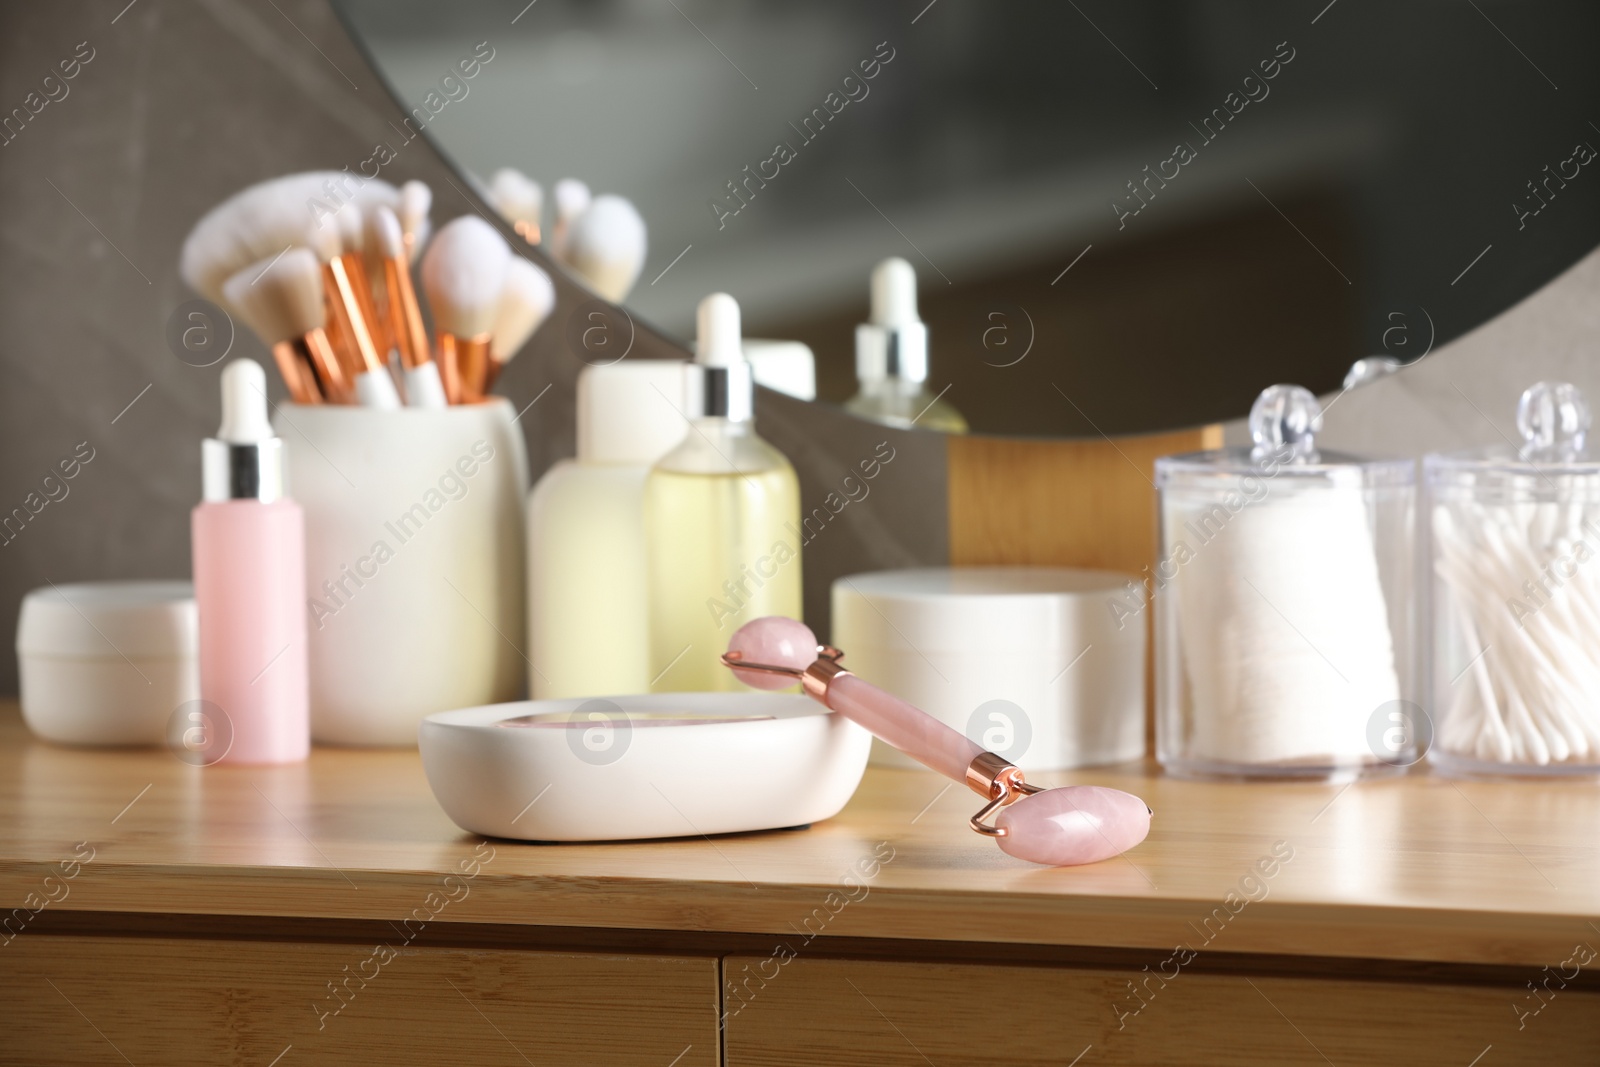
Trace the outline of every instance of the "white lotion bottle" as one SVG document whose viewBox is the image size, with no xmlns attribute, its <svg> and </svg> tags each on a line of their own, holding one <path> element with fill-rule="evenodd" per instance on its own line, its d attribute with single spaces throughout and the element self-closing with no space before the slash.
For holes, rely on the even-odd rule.
<svg viewBox="0 0 1600 1067">
<path fill-rule="evenodd" d="M 304 517 L 300 506 L 286 495 L 284 442 L 275 435 L 268 420 L 264 370 L 251 359 L 230 362 L 222 374 L 222 422 L 216 438 L 205 439 L 202 449 L 203 501 L 192 512 L 192 569 L 198 615 L 200 692 L 209 734 L 205 763 L 294 763 L 308 757 L 310 741 L 305 578 Z"/>
<path fill-rule="evenodd" d="M 528 500 L 528 567 L 529 691 L 536 700 L 647 693 L 651 677 L 643 491 L 652 464 L 682 440 L 689 426 L 678 408 L 683 386 L 683 364 L 679 361 L 634 359 L 584 368 L 577 383 L 577 456 L 554 464 L 535 487 Z"/>
<path fill-rule="evenodd" d="M 844 404 L 846 410 L 860 417 L 899 428 L 917 428 L 952 433 L 967 433 L 967 421 L 951 404 L 927 390 L 929 331 L 918 315 L 915 269 L 903 258 L 892 257 L 877 264 L 871 275 L 870 319 L 856 328 L 856 363 L 859 392 Z"/>
<path fill-rule="evenodd" d="M 742 355 L 739 306 L 731 296 L 717 292 L 698 305 L 696 359 L 685 368 L 684 414 L 692 424 L 682 443 L 656 463 L 647 480 L 645 512 L 649 557 L 652 692 L 737 691 L 744 687 L 719 661 L 732 634 L 747 621 L 766 615 L 802 616 L 801 547 L 798 479 L 787 458 L 754 433 L 752 368 Z"/>
</svg>

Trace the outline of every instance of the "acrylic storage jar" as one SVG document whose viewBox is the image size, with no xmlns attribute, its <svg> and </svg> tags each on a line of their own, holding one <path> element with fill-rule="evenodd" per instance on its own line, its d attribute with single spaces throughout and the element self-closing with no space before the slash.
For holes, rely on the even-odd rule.
<svg viewBox="0 0 1600 1067">
<path fill-rule="evenodd" d="M 1167 771 L 1186 776 L 1332 778 L 1401 768 L 1416 761 L 1418 709 L 1413 702 L 1413 562 L 1414 464 L 1408 460 L 1372 460 L 1317 450 L 1314 435 L 1322 422 L 1316 398 L 1300 387 L 1275 386 L 1261 393 L 1249 417 L 1254 446 L 1163 457 L 1155 465 L 1160 502 L 1160 555 L 1150 578 L 1156 611 L 1157 751 Z"/>
<path fill-rule="evenodd" d="M 1436 719 L 1430 763 L 1453 775 L 1592 775 L 1600 773 L 1600 484 L 1600 457 L 1586 447 L 1590 413 L 1580 391 L 1566 383 L 1539 383 L 1523 393 L 1516 417 L 1524 443 L 1424 458 L 1431 568 L 1429 706 Z"/>
<path fill-rule="evenodd" d="M 305 510 L 309 672 L 313 740 L 323 744 L 416 746 L 419 722 L 434 712 L 516 699 L 522 693 L 526 668 L 523 507 L 528 481 L 524 440 L 509 401 L 497 397 L 481 404 L 388 410 L 348 406 L 281 406 L 273 423 L 288 445 L 290 494 Z"/>
</svg>

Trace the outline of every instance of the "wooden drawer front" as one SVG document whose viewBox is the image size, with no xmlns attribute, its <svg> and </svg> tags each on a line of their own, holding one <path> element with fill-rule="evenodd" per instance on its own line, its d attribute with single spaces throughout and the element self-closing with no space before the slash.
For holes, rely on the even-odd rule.
<svg viewBox="0 0 1600 1067">
<path fill-rule="evenodd" d="M 94 1064 L 301 1067 L 308 1064 L 473 1065 L 629 1064 L 710 1067 L 718 1062 L 716 958 L 626 957 L 521 951 L 412 948 L 385 959 L 366 944 L 306 944 L 24 935 L 0 947 L 0 1063 L 32 1066 Z M 347 987 L 342 1011 L 327 988 L 330 981 Z"/>
<path fill-rule="evenodd" d="M 1180 974 L 1164 987 L 1153 977 L 1144 1009 L 1119 1021 L 1113 1003 L 1126 1011 L 1139 1005 L 1126 984 L 1136 976 L 1125 972 L 827 960 L 728 958 L 724 978 L 746 989 L 742 997 L 725 988 L 727 1067 L 822 1064 L 832 1067 L 990 1063 L 1009 1067 L 1124 1064 L 1153 1065 L 1404 1065 L 1439 1064 L 1454 1067 L 1592 1062 L 1600 1043 L 1600 995 L 1568 989 L 1556 991 L 1538 1014 L 1519 1019 L 1512 1006 L 1537 1006 L 1526 988 Z"/>
</svg>

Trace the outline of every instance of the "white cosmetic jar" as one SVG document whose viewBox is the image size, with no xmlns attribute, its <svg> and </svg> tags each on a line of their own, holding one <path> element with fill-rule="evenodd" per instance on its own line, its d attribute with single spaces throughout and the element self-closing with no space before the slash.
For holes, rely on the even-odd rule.
<svg viewBox="0 0 1600 1067">
<path fill-rule="evenodd" d="M 832 643 L 845 652 L 844 666 L 865 680 L 917 706 L 986 748 L 1023 767 L 1040 770 L 1064 769 L 1139 759 L 1145 752 L 1145 626 L 1140 588 L 1129 575 L 1095 570 L 1031 567 L 962 567 L 874 572 L 839 578 L 832 587 Z M 921 766 L 905 755 L 875 741 L 872 762 L 897 767 Z"/>
<path fill-rule="evenodd" d="M 191 584 L 177 581 L 114 581 L 47 586 L 30 592 L 22 601 L 16 646 L 23 717 L 30 729 L 42 739 L 65 744 L 105 746 L 157 745 L 164 742 L 171 716 L 179 706 L 199 698 L 197 655 L 197 613 Z"/>
</svg>

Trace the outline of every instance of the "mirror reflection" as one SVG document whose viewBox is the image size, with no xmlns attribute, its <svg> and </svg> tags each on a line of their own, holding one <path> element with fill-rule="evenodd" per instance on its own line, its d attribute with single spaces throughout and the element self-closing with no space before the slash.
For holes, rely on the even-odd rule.
<svg viewBox="0 0 1600 1067">
<path fill-rule="evenodd" d="M 1600 31 L 1600 9 L 1574 2 L 1434 3 L 1041 2 L 779 3 L 714 0 L 459 0 L 339 0 L 338 7 L 413 119 L 522 231 L 596 291 L 667 334 L 689 342 L 698 298 L 720 289 L 743 306 L 752 359 L 763 383 L 872 417 L 949 430 L 1042 437 L 1150 431 L 1240 417 L 1263 386 L 1292 381 L 1324 394 L 1414 360 L 1508 307 L 1570 265 L 1600 239 L 1600 200 L 1584 191 L 1600 134 L 1587 111 L 1600 77 L 1583 49 Z M 470 83 L 451 74 L 470 55 L 481 65 Z"/>
</svg>

